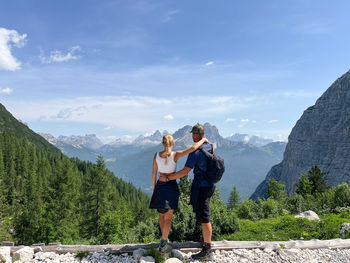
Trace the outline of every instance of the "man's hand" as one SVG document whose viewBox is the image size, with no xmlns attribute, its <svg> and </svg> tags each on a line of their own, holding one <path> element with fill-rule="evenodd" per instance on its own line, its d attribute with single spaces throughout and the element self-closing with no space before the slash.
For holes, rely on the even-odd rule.
<svg viewBox="0 0 350 263">
<path fill-rule="evenodd" d="M 164 174 L 160 174 L 159 179 L 158 180 L 162 182 L 166 182 L 167 180 L 166 180 L 168 176 L 168 181 L 169 180 L 171 180 L 169 177 L 170 176 L 176 173 L 171 173 L 167 174 L 166 175 Z"/>
</svg>

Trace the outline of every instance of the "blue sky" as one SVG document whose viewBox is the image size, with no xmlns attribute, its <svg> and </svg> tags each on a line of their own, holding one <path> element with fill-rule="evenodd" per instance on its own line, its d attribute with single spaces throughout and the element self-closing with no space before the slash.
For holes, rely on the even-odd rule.
<svg viewBox="0 0 350 263">
<path fill-rule="evenodd" d="M 316 100 L 336 79 L 349 70 L 350 21 L 348 17 L 350 1 L 271 1 L 152 1 L 148 0 L 118 1 L 80 1 L 0 0 L 0 101 L 18 118 L 26 122 L 35 132 L 47 132 L 55 135 L 81 135 L 93 133 L 106 140 L 118 137 L 125 138 L 151 132 L 157 129 L 173 131 L 188 124 L 209 122 L 217 126 L 223 137 L 234 133 L 245 133 L 279 139 L 286 139 L 295 123 L 306 108 L 314 104 Z"/>
</svg>

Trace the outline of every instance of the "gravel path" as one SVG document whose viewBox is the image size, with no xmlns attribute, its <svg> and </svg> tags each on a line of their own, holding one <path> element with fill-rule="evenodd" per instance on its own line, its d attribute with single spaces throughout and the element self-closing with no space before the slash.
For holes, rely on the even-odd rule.
<svg viewBox="0 0 350 263">
<path fill-rule="evenodd" d="M 243 249 L 221 250 L 216 250 L 213 254 L 213 259 L 206 262 L 230 262 L 234 263 L 243 262 L 247 263 L 251 262 L 258 263 L 278 263 L 282 262 L 297 263 L 306 263 L 335 262 L 339 263 L 343 262 L 350 263 L 350 249 L 297 249 L 293 248 L 291 249 L 279 249 L 275 250 L 269 249 Z M 101 252 L 99 253 L 95 252 L 84 258 L 81 261 L 72 254 L 68 253 L 59 255 L 52 252 L 39 252 L 34 254 L 34 257 L 31 263 L 59 263 L 63 262 L 80 263 L 110 263 L 114 262 L 127 263 L 136 263 L 136 260 L 130 255 L 126 254 L 118 256 L 114 255 L 109 255 L 105 252 Z M 192 261 L 188 259 L 192 253 L 184 254 L 185 262 L 201 262 L 199 261 Z M 147 263 L 151 261 L 143 261 Z"/>
</svg>

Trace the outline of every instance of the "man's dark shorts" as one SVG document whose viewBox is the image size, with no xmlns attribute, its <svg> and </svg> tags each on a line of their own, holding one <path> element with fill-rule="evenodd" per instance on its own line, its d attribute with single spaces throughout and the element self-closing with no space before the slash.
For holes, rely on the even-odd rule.
<svg viewBox="0 0 350 263">
<path fill-rule="evenodd" d="M 199 188 L 198 199 L 198 208 L 196 212 L 196 218 L 197 222 L 202 223 L 209 223 L 210 221 L 210 207 L 209 209 L 210 198 L 213 194 L 215 190 L 215 186 L 211 186 L 213 187 L 201 187 Z"/>
</svg>

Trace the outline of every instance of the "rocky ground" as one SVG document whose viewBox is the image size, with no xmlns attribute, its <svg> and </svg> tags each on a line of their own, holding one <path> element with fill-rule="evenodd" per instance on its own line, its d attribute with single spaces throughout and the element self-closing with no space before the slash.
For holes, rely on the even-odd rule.
<svg viewBox="0 0 350 263">
<path fill-rule="evenodd" d="M 206 262 L 234 262 L 275 263 L 285 262 L 294 263 L 303 263 L 337 262 L 350 262 L 350 249 L 299 249 L 295 248 L 287 249 L 282 248 L 278 249 L 265 248 L 265 249 L 256 248 L 254 249 L 242 249 L 220 250 L 214 251 L 212 259 Z M 57 254 L 53 252 L 38 252 L 36 253 L 27 246 L 23 251 L 17 251 L 11 258 L 7 248 L 1 247 L 0 252 L 0 262 L 4 262 L 8 263 L 13 262 L 44 263 L 59 263 L 63 262 L 78 263 L 110 263 L 114 262 L 127 263 L 138 263 L 155 262 L 153 258 L 142 256 L 144 252 L 142 249 L 135 251 L 133 255 L 124 254 L 120 255 L 113 255 L 111 251 L 95 252 L 89 254 L 81 259 L 70 253 L 62 254 Z M 184 253 L 177 250 L 173 253 L 177 258 L 171 258 L 164 262 L 168 263 L 193 262 L 200 262 L 190 260 L 191 253 Z"/>
</svg>

